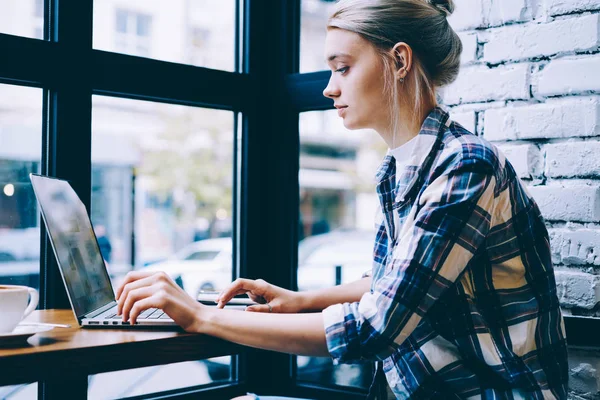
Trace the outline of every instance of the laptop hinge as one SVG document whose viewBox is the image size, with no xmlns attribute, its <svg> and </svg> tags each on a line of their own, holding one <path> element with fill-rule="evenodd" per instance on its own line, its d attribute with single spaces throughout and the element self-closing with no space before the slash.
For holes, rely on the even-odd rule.
<svg viewBox="0 0 600 400">
<path fill-rule="evenodd" d="M 117 305 L 117 301 L 113 301 L 96 310 L 84 315 L 83 318 L 93 318 L 101 314 Z"/>
</svg>

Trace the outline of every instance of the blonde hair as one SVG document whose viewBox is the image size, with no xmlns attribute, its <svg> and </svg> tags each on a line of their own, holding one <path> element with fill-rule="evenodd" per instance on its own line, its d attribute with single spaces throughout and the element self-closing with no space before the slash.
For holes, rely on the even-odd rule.
<svg viewBox="0 0 600 400">
<path fill-rule="evenodd" d="M 412 69 L 406 77 L 402 87 L 408 86 L 406 100 L 414 102 L 415 119 L 423 117 L 417 115 L 423 100 L 427 99 L 436 105 L 436 89 L 454 81 L 458 75 L 462 45 L 459 37 L 448 23 L 447 18 L 454 10 L 453 0 L 339 0 L 328 22 L 327 29 L 336 28 L 354 32 L 370 42 L 377 50 L 381 57 L 384 68 L 384 86 L 392 117 L 391 127 L 395 133 L 399 125 L 398 113 L 396 109 L 400 99 L 400 90 L 393 71 L 397 61 L 390 51 L 397 42 L 406 42 L 413 51 Z"/>
</svg>

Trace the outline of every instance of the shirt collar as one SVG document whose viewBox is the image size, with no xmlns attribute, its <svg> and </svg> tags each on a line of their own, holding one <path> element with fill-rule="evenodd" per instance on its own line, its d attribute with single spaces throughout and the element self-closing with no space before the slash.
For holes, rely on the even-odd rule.
<svg viewBox="0 0 600 400">
<path fill-rule="evenodd" d="M 416 143 L 413 147 L 403 171 L 396 171 L 399 177 L 397 190 L 396 201 L 403 201 L 406 195 L 412 188 L 421 174 L 426 162 L 430 158 L 434 156 L 433 151 L 434 144 L 439 140 L 441 141 L 441 136 L 445 130 L 441 126 L 448 127 L 450 122 L 448 113 L 439 107 L 434 107 L 425 119 L 418 134 L 415 138 Z M 378 185 L 384 181 L 395 178 L 395 160 L 389 150 L 376 172 L 375 179 Z"/>
</svg>

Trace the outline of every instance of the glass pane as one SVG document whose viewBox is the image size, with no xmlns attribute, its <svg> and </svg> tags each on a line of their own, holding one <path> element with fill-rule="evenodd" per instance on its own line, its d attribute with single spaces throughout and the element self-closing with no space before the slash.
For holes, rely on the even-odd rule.
<svg viewBox="0 0 600 400">
<path fill-rule="evenodd" d="M 118 285 L 129 270 L 138 269 L 167 272 L 189 295 L 195 297 L 200 290 L 220 290 L 232 281 L 232 206 L 234 113 L 230 112 L 100 96 L 94 96 L 92 106 L 92 220 L 104 258 L 108 261 L 108 269 L 114 286 Z M 93 376 L 89 391 L 91 399 L 129 396 L 209 383 L 216 379 L 230 379 L 230 358 L 220 358 L 216 360 L 174 364 Z M 106 390 L 106 381 L 110 381 L 111 392 Z"/>
<path fill-rule="evenodd" d="M 91 376 L 88 381 L 88 400 L 100 400 L 119 399 L 125 397 L 137 396 L 169 390 L 202 385 L 214 381 L 230 379 L 230 356 L 208 360 L 178 363 L 99 374 Z"/>
<path fill-rule="evenodd" d="M 5 33 L 13 35 L 29 37 L 32 38 L 43 39 L 44 15 L 44 0 L 0 0 L 0 33 Z"/>
<path fill-rule="evenodd" d="M 36 200 L 29 179 L 29 173 L 39 173 L 41 156 L 42 122 L 42 89 L 0 84 L 0 284 L 25 285 L 39 289 L 40 253 L 40 219 Z M 28 399 L 33 392 L 35 398 L 37 391 L 37 384 L 0 387 L 0 399 Z"/>
<path fill-rule="evenodd" d="M 328 0 L 301 0 L 301 25 L 300 48 L 300 72 L 311 72 L 323 70 L 327 70 L 328 66 L 324 59 L 324 47 L 326 32 L 327 21 L 335 6 L 334 1 Z"/>
<path fill-rule="evenodd" d="M 372 266 L 372 252 L 375 235 L 375 219 L 378 201 L 372 177 L 385 153 L 385 145 L 373 130 L 348 131 L 334 110 L 322 112 L 305 112 L 300 115 L 300 225 L 298 255 L 298 290 L 310 290 L 333 286 L 358 280 Z M 371 364 L 342 365 L 334 366 L 329 358 L 298 357 L 298 379 L 318 383 L 369 388 L 372 375 Z"/>
<path fill-rule="evenodd" d="M 94 0 L 94 25 L 93 46 L 97 49 L 223 70 L 235 71 L 235 0 L 177 0 L 166 2 L 159 0 Z"/>
</svg>

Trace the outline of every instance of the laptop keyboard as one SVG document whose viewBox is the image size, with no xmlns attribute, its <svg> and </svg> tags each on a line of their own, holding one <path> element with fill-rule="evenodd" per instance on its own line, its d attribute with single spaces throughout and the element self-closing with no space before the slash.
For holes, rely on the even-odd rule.
<svg viewBox="0 0 600 400">
<path fill-rule="evenodd" d="M 144 311 L 138 316 L 137 320 L 144 319 L 171 319 L 168 315 L 161 310 L 156 308 L 151 308 Z M 118 318 L 121 316 L 117 316 L 116 310 L 106 315 L 105 319 L 111 319 Z"/>
</svg>

